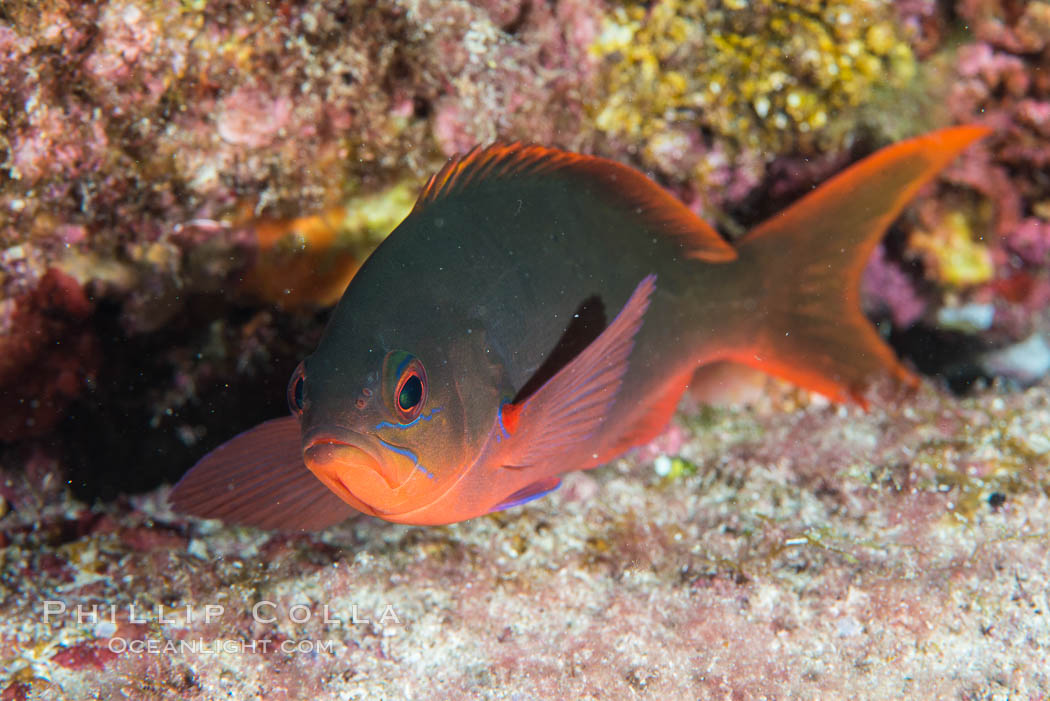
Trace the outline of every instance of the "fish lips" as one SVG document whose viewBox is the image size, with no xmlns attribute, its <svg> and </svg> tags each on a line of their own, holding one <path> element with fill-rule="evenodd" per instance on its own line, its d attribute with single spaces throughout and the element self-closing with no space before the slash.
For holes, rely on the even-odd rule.
<svg viewBox="0 0 1050 701">
<path fill-rule="evenodd" d="M 397 497 L 397 492 L 404 482 L 399 472 L 396 462 L 376 458 L 379 451 L 371 447 L 371 442 L 365 436 L 342 431 L 338 433 L 325 432 L 307 437 L 303 454 L 304 463 L 320 480 L 341 498 L 352 505 L 360 502 L 377 511 L 383 512 Z"/>
</svg>

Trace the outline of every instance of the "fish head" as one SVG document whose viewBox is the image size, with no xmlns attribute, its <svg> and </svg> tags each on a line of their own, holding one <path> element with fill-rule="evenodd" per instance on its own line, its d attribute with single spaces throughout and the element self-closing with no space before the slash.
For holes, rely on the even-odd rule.
<svg viewBox="0 0 1050 701">
<path fill-rule="evenodd" d="M 446 495 L 475 461 L 486 435 L 480 427 L 490 427 L 498 410 L 500 397 L 499 368 L 469 335 L 422 343 L 388 332 L 368 343 L 359 337 L 350 347 L 326 337 L 312 356 L 306 359 L 293 374 L 288 390 L 290 408 L 301 418 L 304 464 L 333 492 L 356 509 L 388 520 L 414 522 L 409 515 L 427 510 Z"/>
</svg>

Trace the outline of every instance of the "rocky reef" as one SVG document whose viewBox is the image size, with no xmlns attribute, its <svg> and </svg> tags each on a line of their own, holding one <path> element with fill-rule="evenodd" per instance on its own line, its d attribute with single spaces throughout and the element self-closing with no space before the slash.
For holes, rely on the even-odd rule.
<svg viewBox="0 0 1050 701">
<path fill-rule="evenodd" d="M 0 679 L 0 698 L 373 697 L 841 696 L 1046 696 L 1050 691 L 1046 611 L 1050 315 L 1050 2 L 993 0 L 751 0 L 557 0 L 422 0 L 261 2 L 13 0 L 0 6 Z M 244 427 L 284 413 L 284 386 L 293 367 L 318 341 L 327 311 L 357 266 L 410 209 L 419 186 L 449 155 L 495 139 L 532 141 L 611 157 L 646 171 L 732 240 L 858 158 L 892 141 L 952 123 L 982 123 L 995 130 L 920 194 L 868 264 L 864 307 L 899 353 L 927 379 L 918 395 L 875 404 L 867 414 L 751 379 L 748 408 L 713 409 L 687 402 L 666 437 L 611 466 L 571 478 L 557 495 L 503 514 L 447 528 L 407 528 L 361 519 L 311 536 L 265 533 L 186 520 L 164 507 L 166 488 L 207 450 Z M 227 641 L 231 649 L 113 650 L 118 641 Z M 78 621 L 75 606 L 116 606 L 114 616 Z M 273 623 L 251 616 L 260 601 L 272 602 Z"/>
<path fill-rule="evenodd" d="M 318 534 L 280 534 L 187 521 L 165 507 L 166 489 L 92 508 L 66 500 L 46 470 L 4 472 L 7 495 L 16 509 L 3 523 L 1 658 L 10 680 L 4 698 L 120 698 L 475 698 L 976 697 L 1039 697 L 1050 685 L 1047 544 L 1050 533 L 1050 384 L 1020 393 L 989 391 L 963 401 L 926 389 L 894 409 L 859 410 L 836 407 L 772 386 L 752 409 L 688 408 L 675 423 L 679 449 L 654 460 L 643 452 L 593 472 L 572 474 L 556 494 L 522 508 L 447 527 L 403 527 L 361 517 Z"/>
</svg>

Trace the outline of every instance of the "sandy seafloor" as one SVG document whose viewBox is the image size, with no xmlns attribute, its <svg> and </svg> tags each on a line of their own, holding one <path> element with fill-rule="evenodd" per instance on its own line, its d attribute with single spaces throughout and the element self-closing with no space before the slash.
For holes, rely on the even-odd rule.
<svg viewBox="0 0 1050 701">
<path fill-rule="evenodd" d="M 669 476 L 657 476 L 651 457 L 663 443 L 590 473 L 572 475 L 555 495 L 507 512 L 447 527 L 407 527 L 361 518 L 313 535 L 284 535 L 181 519 L 164 507 L 165 488 L 129 503 L 87 511 L 75 504 L 49 508 L 39 524 L 17 535 L 4 552 L 0 641 L 9 698 L 353 698 L 1045 698 L 1050 681 L 1050 383 L 1021 392 L 990 391 L 960 400 L 924 387 L 918 395 L 863 412 L 776 390 L 753 409 L 685 409 L 671 429 L 687 442 L 677 451 L 699 469 L 675 462 Z M 114 622 L 104 607 L 99 623 L 77 621 L 76 605 L 117 606 Z M 45 601 L 64 602 L 68 612 L 55 614 L 43 622 Z"/>
</svg>

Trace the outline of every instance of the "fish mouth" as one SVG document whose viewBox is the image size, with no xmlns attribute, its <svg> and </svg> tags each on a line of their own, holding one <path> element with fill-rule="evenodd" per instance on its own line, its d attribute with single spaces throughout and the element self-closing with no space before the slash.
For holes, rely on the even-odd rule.
<svg viewBox="0 0 1050 701">
<path fill-rule="evenodd" d="M 322 435 L 309 439 L 303 453 L 304 463 L 326 486 L 351 505 L 360 502 L 377 511 L 385 512 L 396 498 L 397 492 L 404 482 L 399 473 L 398 466 L 390 461 L 377 458 L 373 452 L 364 447 L 367 443 L 364 437 L 335 437 Z"/>
</svg>

